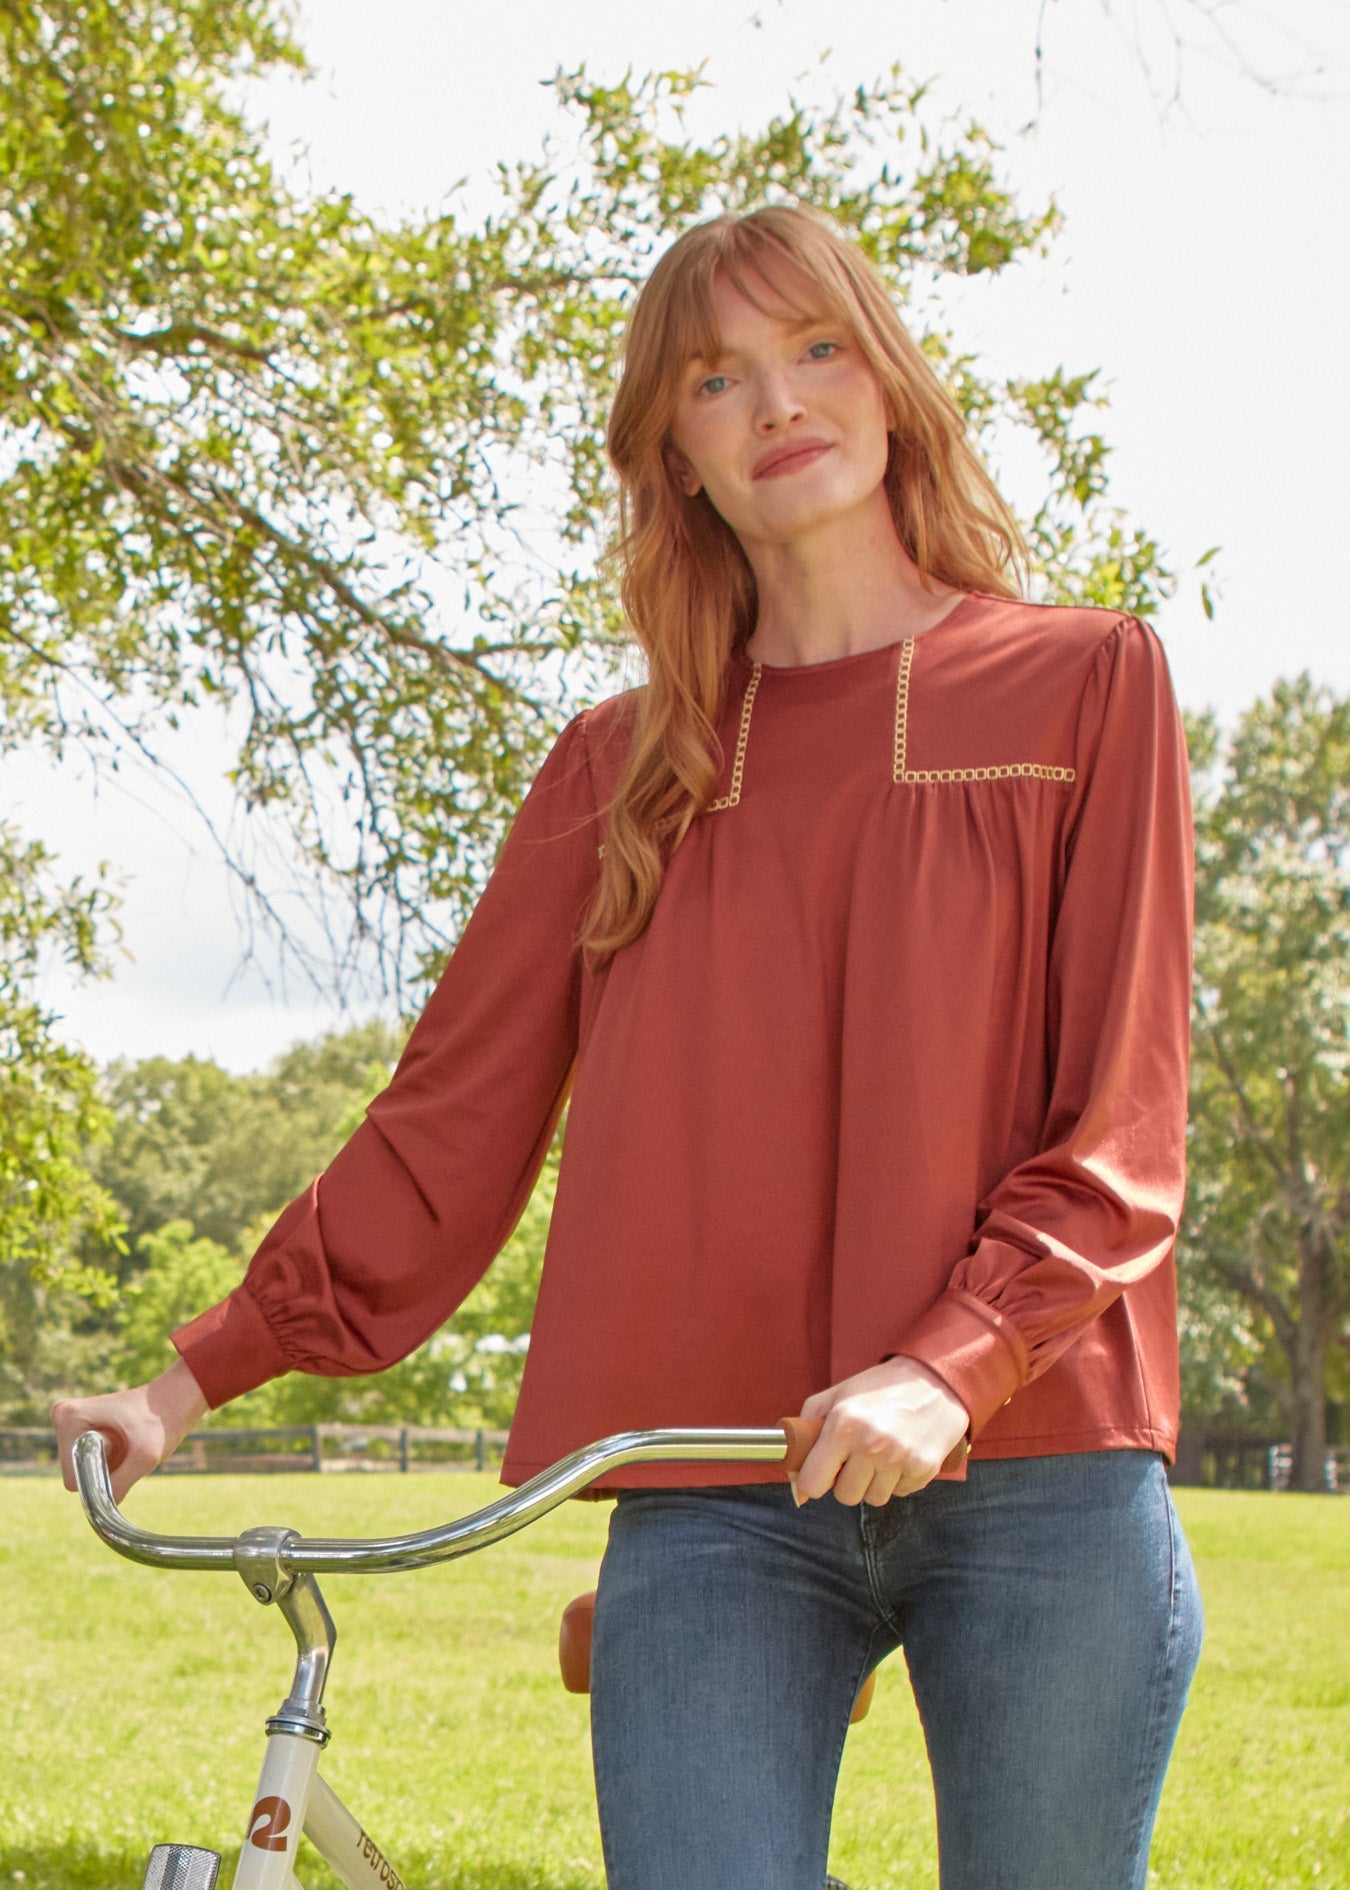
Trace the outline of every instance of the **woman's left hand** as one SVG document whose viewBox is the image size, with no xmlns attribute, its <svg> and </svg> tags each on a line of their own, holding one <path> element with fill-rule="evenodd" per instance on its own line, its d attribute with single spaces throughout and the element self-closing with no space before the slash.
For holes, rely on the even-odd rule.
<svg viewBox="0 0 1350 1890">
<path fill-rule="evenodd" d="M 965 1435 L 971 1422 L 965 1406 L 934 1371 L 915 1360 L 899 1356 L 857 1374 L 805 1400 L 800 1415 L 807 1420 L 824 1420 L 821 1433 L 792 1482 L 798 1504 L 831 1491 L 845 1505 L 886 1503 L 893 1495 L 907 1495 L 927 1486 Z"/>
</svg>

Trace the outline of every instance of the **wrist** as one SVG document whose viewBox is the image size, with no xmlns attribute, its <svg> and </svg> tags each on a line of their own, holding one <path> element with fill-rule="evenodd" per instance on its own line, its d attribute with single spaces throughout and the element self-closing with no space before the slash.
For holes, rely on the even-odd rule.
<svg viewBox="0 0 1350 1890">
<path fill-rule="evenodd" d="M 971 1422 L 970 1412 L 964 1402 L 935 1368 L 925 1361 L 904 1354 L 896 1354 L 885 1360 L 886 1364 L 897 1369 L 896 1374 L 897 1379 L 912 1381 L 916 1374 L 937 1396 L 942 1404 L 955 1417 L 959 1414 L 968 1432 Z"/>
<path fill-rule="evenodd" d="M 184 1360 L 180 1357 L 146 1388 L 147 1402 L 152 1410 L 168 1428 L 176 1428 L 181 1437 L 207 1414 L 210 1407 L 196 1379 Z"/>
</svg>

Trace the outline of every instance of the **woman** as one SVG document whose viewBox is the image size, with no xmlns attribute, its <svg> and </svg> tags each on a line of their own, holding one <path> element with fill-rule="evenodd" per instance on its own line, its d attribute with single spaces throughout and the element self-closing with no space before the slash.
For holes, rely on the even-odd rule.
<svg viewBox="0 0 1350 1890">
<path fill-rule="evenodd" d="M 589 1440 L 629 1426 L 769 1424 L 787 1410 L 825 1421 L 793 1488 L 775 1465 L 648 1466 L 621 1472 L 594 1627 L 593 1744 L 607 1867 L 614 1890 L 816 1890 L 824 1877 L 832 1795 L 849 1708 L 867 1670 L 903 1645 L 936 1781 L 943 1890 L 1143 1890 L 1153 1817 L 1202 1632 L 1194 1575 L 1165 1483 L 1178 1409 L 1173 1244 L 1183 1194 L 1191 891 L 1186 755 L 1165 661 L 1153 631 L 1120 612 L 1026 604 L 1013 577 L 1024 556 L 1016 526 L 965 439 L 961 420 L 859 250 L 811 213 L 776 206 L 692 228 L 662 257 L 635 306 L 608 441 L 620 483 L 622 597 L 650 680 L 571 720 L 549 755 L 391 1084 L 322 1178 L 281 1216 L 236 1292 L 174 1335 L 181 1360 L 150 1387 L 56 1407 L 62 1438 L 99 1423 L 128 1438 L 118 1491 L 164 1456 L 203 1412 L 286 1370 L 371 1372 L 406 1354 L 454 1309 L 511 1232 L 570 1092 L 568 1129 L 529 1361 L 503 1475 L 516 1482 Z"/>
</svg>

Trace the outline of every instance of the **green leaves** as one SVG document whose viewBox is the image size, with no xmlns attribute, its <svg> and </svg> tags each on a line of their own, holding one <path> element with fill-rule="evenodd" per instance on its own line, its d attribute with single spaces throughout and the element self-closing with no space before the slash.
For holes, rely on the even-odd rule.
<svg viewBox="0 0 1350 1890">
<path fill-rule="evenodd" d="M 1350 1330 L 1350 850 L 1350 705 L 1303 674 L 1252 705 L 1223 749 L 1212 723 L 1197 724 L 1197 923 L 1190 1199 L 1186 1243 L 1191 1273 L 1236 1294 L 1278 1346 L 1296 1420 L 1306 1434 L 1304 1474 L 1320 1473 L 1319 1416 L 1332 1384 L 1345 1382 Z"/>
<path fill-rule="evenodd" d="M 207 1059 L 157 1057 L 113 1065 L 104 1072 L 101 1088 L 110 1113 L 110 1133 L 90 1160 L 95 1174 L 122 1207 L 131 1252 L 122 1270 L 128 1278 L 138 1264 L 143 1242 L 173 1221 L 190 1221 L 194 1233 L 233 1255 L 254 1229 L 260 1239 L 267 1223 L 322 1170 L 358 1123 L 368 1100 L 387 1082 L 400 1048 L 400 1033 L 374 1022 L 290 1048 L 268 1071 L 235 1076 Z"/>
<path fill-rule="evenodd" d="M 183 709 L 210 703 L 237 737 L 228 773 L 255 831 L 267 822 L 323 903 L 330 958 L 305 962 L 321 983 L 373 952 L 395 991 L 433 976 L 482 884 L 506 825 L 553 734 L 581 700 L 610 691 L 626 630 L 596 561 L 614 522 L 604 432 L 628 306 L 657 255 L 689 222 L 777 198 L 818 206 L 855 234 L 902 302 L 938 310 L 947 279 L 994 272 L 1049 245 L 1061 221 L 1053 203 L 1025 212 L 1002 175 L 999 149 L 976 123 L 935 120 L 926 90 L 897 68 L 824 104 L 795 98 L 762 128 L 694 140 L 682 116 L 702 69 L 599 81 L 582 69 L 552 79 L 569 144 L 550 140 L 539 160 L 498 165 L 498 205 L 474 228 L 444 214 L 386 225 L 339 192 L 300 198 L 281 181 L 236 102 L 248 74 L 302 61 L 285 9 L 269 0 L 12 0 L 0 21 L 0 746 L 155 759 Z M 116 1216 L 71 1152 L 107 1124 L 88 1067 L 29 1000 L 36 950 L 58 947 L 92 970 L 110 917 L 103 894 L 51 891 L 46 866 L 8 835 L 0 852 L 0 889 L 10 896 L 0 1053 L 5 1102 L 0 1230 L 27 1264 L 56 1271 L 80 1249 L 108 1260 Z M 1155 541 L 1110 510 L 1093 372 L 992 382 L 931 318 L 923 339 L 983 444 L 1028 429 L 1045 464 L 1045 496 L 1029 525 L 1046 593 L 1146 612 L 1170 584 Z M 151 1134 L 133 1238 L 185 1216 L 203 1238 L 232 1243 L 171 1163 L 150 1186 Z M 235 861 L 263 922 L 286 934 L 249 861 Z"/>
<path fill-rule="evenodd" d="M 234 1076 L 201 1059 L 149 1059 L 109 1070 L 104 1083 L 113 1129 L 95 1164 L 99 1178 L 121 1210 L 126 1232 L 117 1300 L 103 1316 L 110 1376 L 117 1382 L 144 1382 L 172 1362 L 171 1331 L 232 1290 L 278 1212 L 320 1172 L 359 1124 L 367 1101 L 387 1082 L 398 1047 L 398 1035 L 375 1023 L 294 1046 L 265 1074 Z M 559 1135 L 517 1229 L 489 1272 L 446 1328 L 394 1368 L 367 1379 L 291 1375 L 232 1403 L 223 1421 L 234 1424 L 342 1421 L 507 1425 L 514 1410 L 543 1259 L 560 1152 Z"/>
<path fill-rule="evenodd" d="M 88 1173 L 82 1159 L 85 1144 L 107 1134 L 110 1120 L 96 1090 L 96 1074 L 90 1059 L 59 1040 L 56 1018 L 33 1001 L 29 991 L 38 966 L 50 954 L 89 976 L 104 970 L 103 945 L 108 926 L 109 896 L 104 886 L 53 885 L 49 857 L 38 843 L 23 843 L 9 826 L 0 825 L 0 1068 L 0 1274 L 9 1268 L 54 1278 L 70 1258 L 71 1243 L 88 1232 L 116 1245 L 120 1221 L 113 1201 Z M 98 1271 L 85 1275 L 81 1283 L 96 1295 L 105 1288 L 105 1277 Z"/>
<path fill-rule="evenodd" d="M 392 985 L 433 972 L 477 893 L 506 823 L 551 736 L 578 699 L 609 687 L 622 625 L 595 563 L 612 521 L 604 429 L 626 309 L 655 256 L 688 222 L 779 196 L 819 206 L 856 234 L 903 300 L 951 275 L 988 272 L 1046 244 L 1060 223 L 1054 205 L 1025 214 L 997 173 L 998 149 L 977 124 L 934 124 L 925 91 L 897 68 L 824 106 L 797 100 L 760 130 L 692 141 L 681 116 L 702 72 L 666 72 L 604 84 L 580 69 L 551 81 L 575 139 L 571 151 L 499 167 L 500 206 L 472 230 L 446 214 L 386 227 L 337 193 L 301 200 L 284 188 L 235 104 L 241 73 L 301 59 L 282 14 L 264 0 L 223 0 L 215 8 L 30 0 L 0 21 L 0 152 L 7 195 L 0 230 L 0 464 L 6 528 L 0 550 L 0 693 L 6 741 L 155 748 L 165 714 L 205 699 L 236 710 L 242 731 L 232 776 L 247 810 L 277 813 L 318 880 L 341 889 L 351 928 L 320 977 L 373 946 Z M 997 386 L 953 359 L 953 387 L 981 436 L 1029 425 L 1046 456 L 1047 498 L 1035 535 L 1049 590 L 1146 609 L 1165 579 L 1152 540 L 1097 518 L 1105 483 L 1105 443 L 1078 426 L 1092 374 Z"/>
</svg>

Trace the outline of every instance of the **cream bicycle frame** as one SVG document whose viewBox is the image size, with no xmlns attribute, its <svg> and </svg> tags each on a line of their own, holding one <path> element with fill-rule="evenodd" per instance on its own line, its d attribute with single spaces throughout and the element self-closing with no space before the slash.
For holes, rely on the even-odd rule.
<svg viewBox="0 0 1350 1890">
<path fill-rule="evenodd" d="M 299 1890 L 294 1868 L 301 1835 L 309 1839 L 348 1890 L 407 1890 L 395 1865 L 318 1774 L 320 1755 L 330 1736 L 322 1700 L 337 1634 L 314 1576 L 324 1572 L 384 1573 L 417 1567 L 471 1553 L 523 1528 L 609 1471 L 636 1464 L 682 1461 L 781 1462 L 787 1453 L 787 1436 L 778 1428 L 661 1430 L 620 1433 L 580 1450 L 481 1511 L 428 1531 L 377 1540 L 306 1538 L 286 1528 L 253 1528 L 236 1538 L 167 1536 L 140 1530 L 122 1514 L 113 1497 L 102 1435 L 90 1430 L 77 1439 L 73 1455 L 77 1485 L 89 1522 L 104 1543 L 129 1559 L 154 1567 L 237 1571 L 256 1602 L 278 1606 L 297 1642 L 297 1660 L 290 1693 L 266 1724 L 267 1742 L 258 1787 L 246 1824 L 232 1890 Z"/>
</svg>

